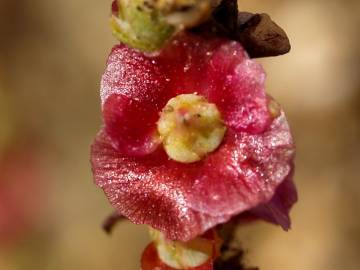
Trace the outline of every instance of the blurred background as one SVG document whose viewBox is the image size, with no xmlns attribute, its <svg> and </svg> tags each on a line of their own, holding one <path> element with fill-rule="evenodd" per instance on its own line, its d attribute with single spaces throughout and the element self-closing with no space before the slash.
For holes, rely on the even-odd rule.
<svg viewBox="0 0 360 270">
<path fill-rule="evenodd" d="M 30 0 L 0 0 L 0 270 L 110 269 L 138 270 L 140 254 L 148 241 L 147 228 L 125 222 L 118 226 L 110 238 L 100 228 L 101 222 L 112 210 L 101 190 L 93 184 L 89 161 L 89 147 L 101 124 L 99 93 L 99 82 L 109 50 L 117 42 L 112 38 L 108 24 L 110 0 L 58 0 L 52 1 Z M 237 233 L 247 252 L 247 262 L 264 270 L 286 269 L 299 270 L 330 270 L 341 269 L 354 270 L 360 268 L 360 135 L 360 40 L 359 36 L 360 16 L 360 0 L 240 0 L 240 8 L 247 11 L 268 13 L 288 32 L 292 45 L 292 52 L 285 56 L 260 60 L 268 72 L 267 89 L 285 108 L 298 145 L 296 180 L 301 199 L 292 212 L 293 228 L 288 234 L 277 227 L 262 223 L 241 228 Z"/>
</svg>

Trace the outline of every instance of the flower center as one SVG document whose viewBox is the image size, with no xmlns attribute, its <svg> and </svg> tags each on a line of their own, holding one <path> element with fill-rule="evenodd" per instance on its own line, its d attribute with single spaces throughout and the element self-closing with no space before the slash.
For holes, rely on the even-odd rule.
<svg viewBox="0 0 360 270">
<path fill-rule="evenodd" d="M 194 268 L 204 264 L 214 255 L 214 244 L 211 240 L 199 237 L 187 242 L 174 241 L 166 239 L 164 235 L 160 232 L 150 228 L 150 236 L 154 242 L 158 253 L 159 259 L 165 264 L 175 269 L 183 269 Z"/>
<path fill-rule="evenodd" d="M 226 128 L 222 120 L 221 115 L 215 104 L 209 103 L 204 97 L 194 94 L 182 94 L 170 99 L 160 114 L 160 118 L 157 124 L 158 131 L 163 142 L 164 148 L 170 158 L 183 163 L 190 163 L 198 161 L 205 157 L 207 154 L 216 150 L 221 143 L 226 132 Z"/>
</svg>

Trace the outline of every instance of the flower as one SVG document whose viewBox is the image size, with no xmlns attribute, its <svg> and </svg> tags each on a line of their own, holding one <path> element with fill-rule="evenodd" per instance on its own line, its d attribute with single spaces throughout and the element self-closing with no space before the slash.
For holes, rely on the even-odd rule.
<svg viewBox="0 0 360 270">
<path fill-rule="evenodd" d="M 278 219 L 275 209 L 288 218 L 289 207 L 281 204 L 284 200 L 277 200 L 276 193 L 286 179 L 291 182 L 291 174 L 294 155 L 294 145 L 285 116 L 276 102 L 266 95 L 264 88 L 265 74 L 261 66 L 249 58 L 240 43 L 219 38 L 196 36 L 186 33 L 179 35 L 157 54 L 145 54 L 121 44 L 114 47 L 108 59 L 106 70 L 102 78 L 101 93 L 104 126 L 97 136 L 91 150 L 91 161 L 96 184 L 103 189 L 112 205 L 123 215 L 138 224 L 147 224 L 163 233 L 168 239 L 186 241 L 192 239 L 213 227 L 249 210 L 255 210 L 269 203 L 274 207 L 252 213 L 280 224 L 287 228 L 289 224 Z M 197 96 L 210 108 L 216 108 L 219 114 L 212 110 L 214 116 L 205 128 L 214 131 L 214 121 L 223 122 L 226 130 L 221 137 L 215 137 L 221 142 L 215 147 L 195 148 L 184 142 L 182 136 L 178 136 L 174 143 L 197 154 L 205 148 L 206 152 L 190 162 L 175 160 L 166 146 L 167 141 L 158 125 L 171 100 L 183 95 Z M 190 142 L 203 141 L 202 125 L 189 123 L 185 120 L 193 121 L 193 115 L 186 111 L 190 118 L 182 117 L 183 127 L 173 129 L 195 133 Z M 281 198 L 294 196 L 296 190 L 292 189 L 290 194 L 282 194 Z M 206 147 L 213 140 L 204 140 Z M 184 101 L 180 98 L 179 104 L 184 107 Z M 182 116 L 182 109 L 176 108 L 178 113 Z"/>
</svg>

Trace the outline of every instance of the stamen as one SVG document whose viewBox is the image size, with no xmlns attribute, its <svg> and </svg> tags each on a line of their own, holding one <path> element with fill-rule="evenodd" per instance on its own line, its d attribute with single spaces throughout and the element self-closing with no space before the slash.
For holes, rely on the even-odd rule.
<svg viewBox="0 0 360 270">
<path fill-rule="evenodd" d="M 202 159 L 208 154 L 216 150 L 221 143 L 226 132 L 226 128 L 222 120 L 221 115 L 215 104 L 209 103 L 204 97 L 194 94 L 183 94 L 169 100 L 169 101 L 160 114 L 160 118 L 157 124 L 159 133 L 163 142 L 164 148 L 171 159 L 184 163 L 190 163 L 198 161 Z"/>
</svg>

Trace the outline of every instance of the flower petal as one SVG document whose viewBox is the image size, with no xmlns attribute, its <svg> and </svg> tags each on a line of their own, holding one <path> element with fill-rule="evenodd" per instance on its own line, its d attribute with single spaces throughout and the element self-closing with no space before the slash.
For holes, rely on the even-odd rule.
<svg viewBox="0 0 360 270">
<path fill-rule="evenodd" d="M 130 49 L 123 45 L 119 45 L 114 47 L 109 57 L 106 70 L 102 78 L 101 87 L 101 94 L 103 114 L 106 130 L 111 138 L 113 146 L 121 153 L 127 155 L 142 155 L 147 154 L 155 150 L 158 143 L 155 134 L 155 124 L 158 119 L 158 114 L 168 99 L 164 90 L 165 84 L 162 82 L 164 79 L 158 67 L 153 63 L 151 59 L 136 51 Z"/>
<path fill-rule="evenodd" d="M 211 59 L 207 73 L 207 77 L 212 80 L 209 86 L 209 100 L 217 104 L 218 108 L 222 111 L 224 119 L 227 125 L 237 131 L 245 131 L 253 133 L 259 133 L 263 131 L 267 128 L 271 121 L 266 104 L 267 101 L 264 84 L 266 75 L 260 64 L 250 59 L 247 54 L 239 43 L 233 41 L 225 44 L 218 48 Z"/>
<path fill-rule="evenodd" d="M 289 173 L 293 154 L 292 140 L 283 114 L 275 120 L 267 132 L 261 135 L 251 135 L 246 133 L 229 135 L 227 140 L 219 150 L 210 155 L 203 161 L 191 164 L 184 164 L 169 160 L 165 152 L 161 148 L 149 155 L 142 157 L 124 157 L 112 146 L 110 137 L 104 132 L 100 132 L 92 148 L 92 165 L 96 183 L 103 189 L 113 206 L 122 214 L 135 223 L 147 224 L 163 232 L 170 239 L 186 241 L 193 238 L 220 223 L 226 222 L 232 216 L 236 215 L 272 198 L 278 185 L 282 182 Z"/>
<path fill-rule="evenodd" d="M 113 142 L 113 146 L 123 154 L 131 156 L 140 155 L 145 155 L 154 151 L 161 141 L 158 138 L 155 124 L 158 119 L 158 114 L 151 103 L 141 102 L 120 94 L 112 94 L 106 101 L 103 108 L 103 114 L 107 133 L 111 136 Z"/>
<path fill-rule="evenodd" d="M 209 39 L 187 33 L 180 33 L 177 37 L 165 47 L 163 49 L 158 56 L 155 57 L 158 65 L 162 70 L 162 73 L 165 74 L 167 83 L 166 90 L 172 92 L 173 97 L 180 94 L 197 93 L 206 97 L 207 96 L 210 80 L 206 75 L 206 71 L 213 54 L 222 44 L 226 43 L 226 40 L 218 38 L 213 38 Z"/>
</svg>

